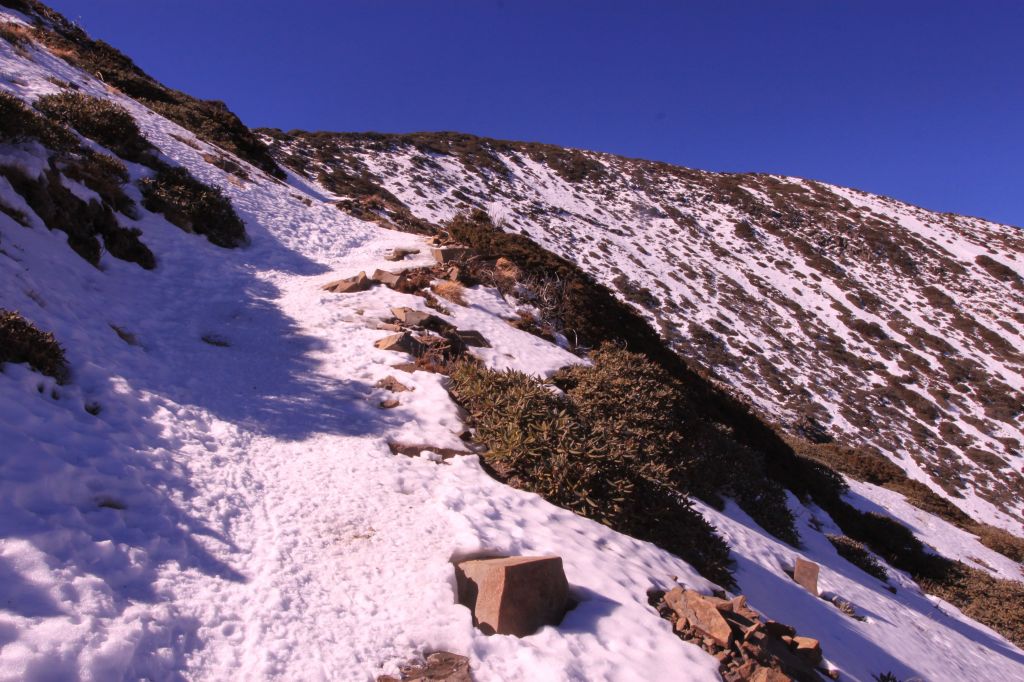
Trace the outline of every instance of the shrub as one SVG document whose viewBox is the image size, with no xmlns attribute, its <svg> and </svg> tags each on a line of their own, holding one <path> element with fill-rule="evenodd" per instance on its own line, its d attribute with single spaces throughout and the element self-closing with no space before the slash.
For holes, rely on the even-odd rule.
<svg viewBox="0 0 1024 682">
<path fill-rule="evenodd" d="M 220 247 L 231 248 L 246 243 L 246 236 L 244 224 L 235 212 L 229 199 L 217 188 L 205 184 L 193 177 L 186 169 L 179 167 L 162 167 L 154 177 L 142 180 L 143 205 L 147 210 L 162 213 L 168 221 L 186 231 L 205 235 L 210 242 Z"/>
<path fill-rule="evenodd" d="M 78 143 L 74 135 L 64 127 L 47 119 L 31 109 L 19 98 L 9 93 L 0 91 L 0 142 L 13 143 L 35 140 L 54 150 L 70 150 L 78 147 Z"/>
<path fill-rule="evenodd" d="M 80 133 L 113 151 L 119 156 L 128 160 L 153 165 L 154 148 L 142 134 L 130 113 L 122 107 L 112 102 L 75 92 L 64 92 L 42 96 L 36 101 L 35 107 L 51 118 L 74 128 Z"/>
<path fill-rule="evenodd" d="M 129 181 L 129 175 L 124 165 L 118 158 L 84 149 L 81 154 L 65 163 L 62 168 L 65 175 L 82 183 L 100 195 L 102 199 L 114 209 L 132 217 L 136 214 L 134 202 L 123 192 L 123 186 Z"/>
<path fill-rule="evenodd" d="M 727 586 L 732 584 L 727 546 L 700 514 L 694 511 L 678 485 L 667 453 L 654 447 L 651 420 L 641 414 L 644 406 L 637 403 L 628 416 L 609 420 L 606 406 L 581 382 L 563 399 L 540 380 L 518 372 L 495 372 L 465 359 L 452 365 L 452 395 L 470 412 L 477 439 L 488 447 L 485 459 L 499 477 L 517 487 L 536 492 L 553 503 L 631 535 L 655 543 L 689 561 L 708 578 Z M 617 426 L 626 427 L 627 431 L 616 431 Z"/>
<path fill-rule="evenodd" d="M 826 536 L 839 555 L 868 574 L 884 582 L 888 582 L 888 574 L 884 566 L 867 551 L 864 545 L 844 535 L 837 535 L 831 534 Z"/>
<path fill-rule="evenodd" d="M 24 362 L 37 371 L 55 378 L 60 383 L 64 383 L 68 378 L 68 370 L 63 350 L 51 333 L 41 331 L 18 313 L 0 308 L 0 365 L 7 362 L 19 363 Z"/>
</svg>

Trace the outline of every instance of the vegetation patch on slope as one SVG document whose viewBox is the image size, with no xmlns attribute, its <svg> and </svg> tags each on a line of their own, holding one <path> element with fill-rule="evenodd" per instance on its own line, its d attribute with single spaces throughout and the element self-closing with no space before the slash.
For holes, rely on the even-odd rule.
<svg viewBox="0 0 1024 682">
<path fill-rule="evenodd" d="M 63 384 L 68 378 L 68 369 L 63 349 L 56 340 L 52 333 L 42 331 L 16 312 L 0 308 L 0 366 L 4 363 L 27 363 L 32 369 L 52 377 Z"/>
<path fill-rule="evenodd" d="M 44 95 L 35 101 L 35 108 L 51 118 L 73 128 L 83 135 L 106 147 L 124 159 L 149 165 L 154 163 L 152 156 L 155 150 L 151 143 L 142 135 L 135 120 L 128 111 L 113 102 L 74 92 L 64 92 L 57 94 Z"/>
<path fill-rule="evenodd" d="M 201 182 L 184 168 L 164 166 L 153 177 L 144 179 L 140 182 L 144 198 L 143 205 L 147 210 L 163 213 L 167 220 L 185 231 L 205 235 L 210 242 L 221 247 L 232 248 L 246 243 L 246 236 L 244 224 L 235 212 L 229 200 L 219 189 Z"/>
</svg>

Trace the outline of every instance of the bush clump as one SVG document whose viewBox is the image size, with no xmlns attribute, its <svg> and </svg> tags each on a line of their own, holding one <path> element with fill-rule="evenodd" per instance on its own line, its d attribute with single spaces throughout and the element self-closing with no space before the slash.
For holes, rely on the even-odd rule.
<svg viewBox="0 0 1024 682">
<path fill-rule="evenodd" d="M 671 419 L 679 407 L 666 389 L 649 392 L 656 370 L 638 356 L 609 349 L 601 351 L 610 364 L 595 372 L 614 372 L 613 366 L 633 362 L 635 371 L 617 384 L 617 391 L 633 398 L 623 406 L 605 394 L 603 376 L 588 375 L 585 368 L 564 372 L 559 381 L 567 387 L 563 398 L 553 387 L 524 373 L 491 371 L 465 359 L 451 366 L 452 394 L 469 412 L 479 441 L 489 447 L 485 459 L 499 477 L 517 487 L 536 492 L 553 503 L 638 538 L 655 543 L 689 561 L 708 578 L 729 587 L 732 583 L 727 545 L 692 507 L 681 481 L 687 479 L 689 462 L 672 450 L 680 444 Z M 596 356 L 595 365 L 607 360 Z"/>
<path fill-rule="evenodd" d="M 198 180 L 183 167 L 162 167 L 154 177 L 142 180 L 143 205 L 147 210 L 162 213 L 168 221 L 186 231 L 205 235 L 210 242 L 220 247 L 231 248 L 244 244 L 247 239 L 244 224 L 234 210 L 230 201 L 220 189 L 208 185 Z"/>
<path fill-rule="evenodd" d="M 154 148 L 142 134 L 130 113 L 122 107 L 112 102 L 75 92 L 64 92 L 42 96 L 36 101 L 35 107 L 49 117 L 74 128 L 80 133 L 113 151 L 119 156 L 130 161 L 153 164 Z"/>
<path fill-rule="evenodd" d="M 19 98 L 12 94 L 0 90 L 0 141 L 7 143 L 14 143 L 35 140 L 54 150 L 67 151 L 77 147 L 78 143 L 74 135 L 62 125 L 49 120 L 30 108 Z"/>
<path fill-rule="evenodd" d="M 63 384 L 68 378 L 68 370 L 64 352 L 52 333 L 41 331 L 18 313 L 0 308 L 0 365 L 7 362 L 20 363 L 28 363 L 34 370 L 52 377 Z"/>
<path fill-rule="evenodd" d="M 839 555 L 868 574 L 884 582 L 888 582 L 888 574 L 884 566 L 860 543 L 844 535 L 837 535 L 831 534 L 826 536 Z"/>
</svg>

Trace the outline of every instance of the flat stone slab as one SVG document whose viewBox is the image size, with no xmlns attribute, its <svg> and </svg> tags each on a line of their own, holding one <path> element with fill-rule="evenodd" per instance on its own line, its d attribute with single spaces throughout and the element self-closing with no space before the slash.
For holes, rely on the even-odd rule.
<svg viewBox="0 0 1024 682">
<path fill-rule="evenodd" d="M 820 568 L 818 564 L 798 557 L 794 568 L 793 579 L 810 593 L 817 597 L 819 593 L 817 584 Z"/>
<path fill-rule="evenodd" d="M 470 608 L 473 613 L 474 623 L 484 634 L 504 634 L 522 637 L 532 634 L 545 625 L 553 625 L 562 621 L 568 602 L 568 584 L 564 571 L 561 557 L 555 556 L 519 557 L 466 560 L 455 565 L 460 603 Z"/>
<path fill-rule="evenodd" d="M 729 623 L 718 608 L 715 602 L 692 590 L 676 587 L 665 594 L 665 601 L 679 617 L 677 628 L 688 625 L 713 640 L 721 647 L 728 648 L 733 638 L 733 630 Z"/>
<path fill-rule="evenodd" d="M 469 248 L 461 247 L 443 247 L 430 249 L 436 263 L 443 264 L 458 262 L 464 259 L 470 252 Z"/>
<path fill-rule="evenodd" d="M 367 290 L 372 286 L 372 283 L 364 271 L 355 276 L 333 281 L 323 286 L 322 289 L 332 293 L 350 293 Z"/>
<path fill-rule="evenodd" d="M 394 273 L 380 269 L 376 269 L 370 277 L 371 280 L 378 282 L 392 288 L 398 287 L 403 278 L 403 273 Z"/>
</svg>

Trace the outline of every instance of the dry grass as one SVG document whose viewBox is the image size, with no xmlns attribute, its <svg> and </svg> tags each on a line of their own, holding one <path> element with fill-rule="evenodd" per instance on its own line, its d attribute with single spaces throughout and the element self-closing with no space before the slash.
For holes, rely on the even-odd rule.
<svg viewBox="0 0 1024 682">
<path fill-rule="evenodd" d="M 433 285 L 432 290 L 439 296 L 450 302 L 460 306 L 466 306 L 467 302 L 465 298 L 465 288 L 461 283 L 454 281 L 444 280 Z"/>
</svg>

